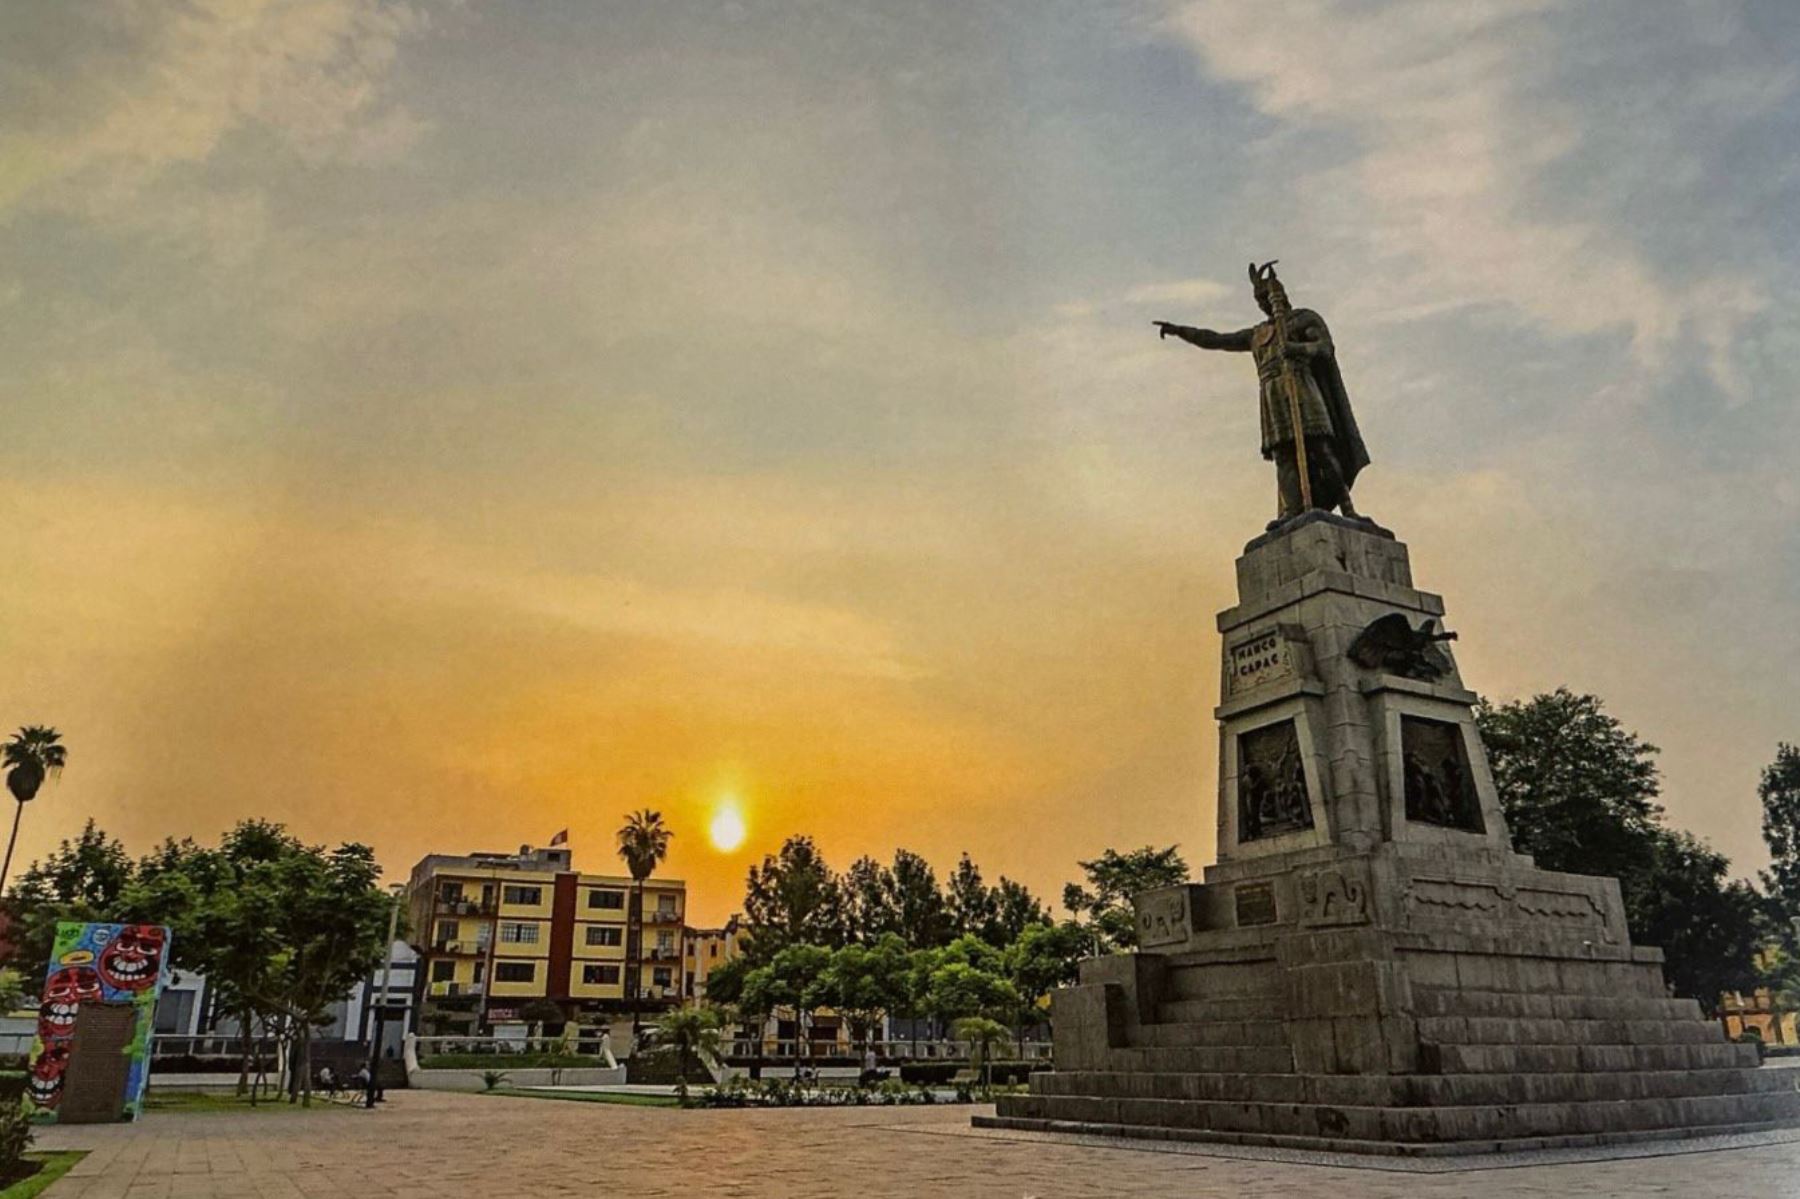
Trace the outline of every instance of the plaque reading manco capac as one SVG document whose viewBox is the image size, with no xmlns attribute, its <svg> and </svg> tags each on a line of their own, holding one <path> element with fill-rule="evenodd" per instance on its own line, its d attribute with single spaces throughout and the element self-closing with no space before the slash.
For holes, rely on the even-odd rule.
<svg viewBox="0 0 1800 1199">
<path fill-rule="evenodd" d="M 1263 686 L 1293 678 L 1298 670 L 1294 641 L 1283 628 L 1273 627 L 1262 631 L 1228 648 L 1226 662 L 1228 695 L 1234 697 L 1245 694 Z"/>
</svg>

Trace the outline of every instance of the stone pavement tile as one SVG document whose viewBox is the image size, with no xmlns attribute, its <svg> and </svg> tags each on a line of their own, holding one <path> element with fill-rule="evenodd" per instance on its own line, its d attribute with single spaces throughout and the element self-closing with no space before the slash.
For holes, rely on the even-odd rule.
<svg viewBox="0 0 1800 1199">
<path fill-rule="evenodd" d="M 375 1112 L 152 1114 L 136 1125 L 51 1128 L 39 1135 L 43 1148 L 89 1147 L 91 1156 L 44 1194 L 47 1199 L 500 1199 L 510 1196 L 713 1196 L 792 1199 L 931 1199 L 1228 1196 L 1239 1199 L 1326 1192 L 1336 1199 L 1449 1199 L 1473 1194 L 1505 1197 L 1703 1195 L 1708 1199 L 1769 1198 L 1800 1193 L 1800 1141 L 1705 1153 L 1445 1174 L 1417 1174 L 1215 1155 L 1196 1148 L 995 1136 L 967 1127 L 970 1107 L 691 1112 L 545 1100 L 407 1092 Z"/>
</svg>

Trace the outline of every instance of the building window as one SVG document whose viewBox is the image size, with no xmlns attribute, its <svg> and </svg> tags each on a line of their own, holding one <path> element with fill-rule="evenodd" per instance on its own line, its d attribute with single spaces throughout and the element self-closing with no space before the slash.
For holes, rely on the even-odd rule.
<svg viewBox="0 0 1800 1199">
<path fill-rule="evenodd" d="M 718 955 L 718 947 L 717 943 L 711 943 L 708 947 L 708 954 L 709 958 L 716 958 Z"/>
<path fill-rule="evenodd" d="M 433 982 L 445 982 L 454 980 L 456 963 L 451 960 L 437 960 L 432 963 L 432 972 L 431 977 Z"/>
<path fill-rule="evenodd" d="M 673 979 L 671 967 L 656 967 L 653 971 L 653 985 L 660 987 L 667 987 L 672 986 Z"/>
<path fill-rule="evenodd" d="M 674 949 L 674 935 L 672 931 L 668 930 L 660 930 L 657 935 L 657 949 L 663 951 L 668 951 Z"/>
<path fill-rule="evenodd" d="M 539 939 L 539 925 L 534 922 L 500 922 L 500 943 L 527 944 L 536 944 Z"/>
<path fill-rule="evenodd" d="M 615 926 L 588 926 L 586 930 L 586 945 L 591 946 L 618 946 L 622 944 L 622 929 Z"/>
<path fill-rule="evenodd" d="M 455 920 L 439 920 L 437 927 L 438 933 L 437 938 L 439 942 L 453 941 L 458 939 L 460 934 L 460 922 Z"/>
<path fill-rule="evenodd" d="M 520 983 L 529 983 L 535 980 L 535 963 L 525 962 L 497 962 L 495 968 L 495 978 L 497 982 Z"/>
<path fill-rule="evenodd" d="M 537 886 L 507 885 L 503 887 L 503 901 L 508 904 L 535 906 L 540 905 L 542 900 L 542 888 Z"/>
<path fill-rule="evenodd" d="M 659 894 L 657 898 L 657 912 L 662 915 L 674 915 L 677 910 L 676 897 L 671 894 Z"/>
<path fill-rule="evenodd" d="M 623 910 L 625 901 L 625 893 L 621 891 L 605 890 L 594 890 L 589 893 L 588 900 L 588 907 L 596 909 Z"/>
<path fill-rule="evenodd" d="M 620 966 L 608 964 L 589 964 L 583 966 L 582 980 L 585 985 L 617 985 L 620 980 Z"/>
</svg>

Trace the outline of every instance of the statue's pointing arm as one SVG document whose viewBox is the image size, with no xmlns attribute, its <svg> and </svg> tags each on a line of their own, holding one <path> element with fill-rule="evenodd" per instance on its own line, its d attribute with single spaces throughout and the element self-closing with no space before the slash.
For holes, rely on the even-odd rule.
<svg viewBox="0 0 1800 1199">
<path fill-rule="evenodd" d="M 1204 349 L 1247 352 L 1252 348 L 1251 338 L 1254 330 L 1249 328 L 1227 333 L 1222 333 L 1207 329 L 1190 327 L 1164 321 L 1155 321 L 1160 337 L 1173 336 Z"/>
</svg>

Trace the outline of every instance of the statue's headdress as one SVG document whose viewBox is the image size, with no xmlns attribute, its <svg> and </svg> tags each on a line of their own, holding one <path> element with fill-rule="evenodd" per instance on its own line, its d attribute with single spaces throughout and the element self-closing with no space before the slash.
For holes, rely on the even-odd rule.
<svg viewBox="0 0 1800 1199">
<path fill-rule="evenodd" d="M 1287 297 L 1284 289 L 1274 270 L 1277 260 L 1270 260 L 1259 267 L 1254 261 L 1249 264 L 1249 276 L 1255 294 L 1260 302 L 1266 295 L 1273 302 L 1278 297 L 1282 305 L 1286 305 Z"/>
</svg>

